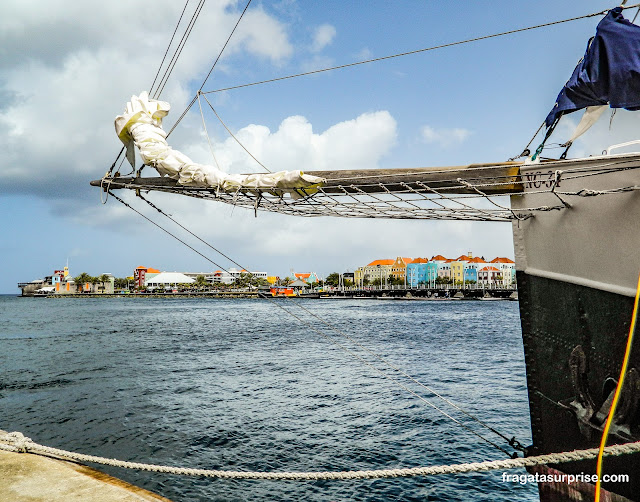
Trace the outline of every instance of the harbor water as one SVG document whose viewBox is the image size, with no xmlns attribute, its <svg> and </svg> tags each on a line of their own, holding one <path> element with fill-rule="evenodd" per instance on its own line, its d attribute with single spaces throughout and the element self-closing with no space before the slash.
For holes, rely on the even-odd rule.
<svg viewBox="0 0 640 502">
<path fill-rule="evenodd" d="M 400 382 L 479 434 L 508 449 L 501 438 L 482 428 L 423 388 L 395 372 L 355 343 L 361 344 L 510 437 L 515 436 L 525 445 L 530 442 L 529 415 L 517 301 L 279 300 L 162 298 L 23 298 L 0 295 L 0 430 L 19 431 L 41 444 L 84 453 L 125 460 L 195 468 L 258 471 L 335 471 L 425 466 L 503 459 L 506 455 L 396 384 Z M 492 501 L 537 500 L 537 486 L 503 481 L 503 472 L 375 480 L 315 481 L 239 481 L 196 478 L 99 467 L 103 471 L 177 501 L 311 500 L 324 501 L 438 500 L 447 501 Z"/>
</svg>

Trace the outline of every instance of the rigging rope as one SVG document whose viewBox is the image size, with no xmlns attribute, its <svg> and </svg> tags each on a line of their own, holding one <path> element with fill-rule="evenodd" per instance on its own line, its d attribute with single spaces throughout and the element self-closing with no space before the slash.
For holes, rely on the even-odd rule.
<svg viewBox="0 0 640 502">
<path fill-rule="evenodd" d="M 87 462 L 123 468 L 180 475 L 227 479 L 278 480 L 328 480 L 373 479 L 481 472 L 496 470 L 504 470 L 550 464 L 565 463 L 596 458 L 599 452 L 597 448 L 511 459 L 435 466 L 353 471 L 289 472 L 270 472 L 232 471 L 186 468 L 131 462 L 97 456 L 82 454 L 37 444 L 17 431 L 0 436 L 0 450 L 23 453 L 50 455 L 81 462 Z M 616 456 L 640 452 L 640 441 L 606 447 L 603 452 L 607 456 Z"/>
<path fill-rule="evenodd" d="M 109 195 L 110 195 L 118 201 L 130 209 L 135 212 L 154 225 L 196 253 L 217 267 L 222 268 L 222 267 L 212 260 L 194 248 L 174 234 L 164 228 L 134 208 L 129 204 L 117 196 L 110 190 L 108 190 Z"/>
<path fill-rule="evenodd" d="M 248 0 L 243 11 L 237 21 L 223 46 L 205 78 L 193 99 L 181 114 L 168 132 L 167 137 L 169 136 L 185 116 L 197 100 L 200 92 L 206 83 L 222 55 L 224 51 L 236 30 L 239 24 L 246 12 L 252 0 Z"/>
<path fill-rule="evenodd" d="M 234 27 L 228 37 L 225 43 L 211 67 L 207 75 L 198 90 L 200 92 L 206 83 L 218 62 L 237 28 L 240 22 L 244 16 L 252 0 L 248 0 L 245 6 L 243 11 L 239 17 Z"/>
<path fill-rule="evenodd" d="M 200 112 L 202 123 L 203 129 L 205 133 L 214 162 L 218 170 L 221 170 L 220 166 L 215 155 L 214 149 L 209 135 L 200 99 L 199 98 L 200 95 L 198 93 L 198 104 Z"/>
<path fill-rule="evenodd" d="M 336 70 L 390 59 L 430 51 L 437 50 L 450 47 L 484 40 L 542 28 L 592 17 L 600 16 L 606 14 L 608 10 L 593 13 L 575 17 L 536 25 L 497 33 L 438 45 L 425 48 L 367 60 L 300 73 L 266 80 L 222 88 L 204 92 L 204 94 L 216 93 L 226 91 L 258 85 L 269 83 Z M 624 7 L 627 9 L 640 6 L 640 4 Z"/>
<path fill-rule="evenodd" d="M 281 81 L 335 70 L 342 69 L 385 60 L 456 46 L 523 32 L 579 20 L 599 16 L 606 14 L 609 10 L 604 10 L 584 15 L 575 17 L 502 32 L 429 47 L 421 49 L 356 62 L 304 72 L 260 81 L 221 88 L 209 91 L 201 92 L 204 94 L 210 94 Z M 178 119 L 172 128 L 169 133 L 175 128 L 188 112 L 197 99 L 196 95 Z M 622 8 L 626 9 L 640 7 L 640 3 Z M 204 84 L 198 89 L 202 91 Z"/>
<path fill-rule="evenodd" d="M 209 101 L 206 96 L 199 92 L 198 95 L 198 100 L 201 94 L 215 115 L 228 133 L 243 150 L 257 163 L 265 170 L 270 173 L 273 172 L 269 169 L 252 154 L 244 145 L 233 133 L 227 126 L 213 106 Z"/>
<path fill-rule="evenodd" d="M 158 88 L 155 95 L 156 99 L 160 97 L 174 69 L 190 35 L 201 12 L 206 0 L 200 0 L 178 45 L 170 61 L 163 77 L 159 83 Z"/>
<path fill-rule="evenodd" d="M 175 28 L 158 69 L 153 81 L 151 85 L 149 90 L 149 94 L 153 96 L 152 92 L 161 70 L 163 66 L 170 48 L 172 44 L 178 29 L 190 0 L 186 0 L 185 4 L 178 21 Z"/>
</svg>

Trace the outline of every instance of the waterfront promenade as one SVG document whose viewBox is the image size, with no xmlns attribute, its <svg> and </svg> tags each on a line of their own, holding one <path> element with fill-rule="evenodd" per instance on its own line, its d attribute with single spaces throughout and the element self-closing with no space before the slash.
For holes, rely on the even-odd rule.
<svg viewBox="0 0 640 502">
<path fill-rule="evenodd" d="M 397 299 L 415 299 L 419 300 L 442 299 L 517 299 L 517 292 L 515 286 L 470 287 L 474 285 L 437 285 L 433 286 L 421 285 L 417 287 L 396 285 L 385 287 L 376 286 L 332 288 L 316 291 L 300 290 L 292 297 L 299 298 L 317 299 L 328 298 Z M 87 292 L 72 294 L 52 294 L 40 296 L 48 298 L 89 298 L 112 297 L 147 298 L 191 297 L 196 298 L 264 298 L 279 297 L 272 294 L 271 290 L 261 288 L 255 289 L 243 288 L 236 289 L 184 290 L 143 292 L 135 291 L 117 291 L 113 293 L 91 293 Z"/>
</svg>

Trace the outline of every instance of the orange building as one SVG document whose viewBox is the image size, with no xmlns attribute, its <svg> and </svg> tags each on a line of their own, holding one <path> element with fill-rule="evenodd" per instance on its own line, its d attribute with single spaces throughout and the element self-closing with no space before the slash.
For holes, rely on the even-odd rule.
<svg viewBox="0 0 640 502">
<path fill-rule="evenodd" d="M 391 268 L 391 276 L 397 279 L 404 281 L 406 277 L 406 268 L 408 264 L 412 262 L 412 258 L 402 257 L 397 257 Z"/>
</svg>

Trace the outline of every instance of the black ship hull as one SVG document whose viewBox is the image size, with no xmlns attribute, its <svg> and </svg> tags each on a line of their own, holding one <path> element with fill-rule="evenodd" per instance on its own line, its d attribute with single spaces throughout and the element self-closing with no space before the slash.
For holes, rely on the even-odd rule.
<svg viewBox="0 0 640 502">
<path fill-rule="evenodd" d="M 633 298 L 551 279 L 536 277 L 518 271 L 517 275 L 522 324 L 533 439 L 532 455 L 598 447 L 601 438 L 603 422 L 609 409 L 607 403 L 618 379 L 627 339 L 633 307 Z M 640 500 L 640 455 L 606 457 L 603 466 L 603 474 L 628 475 L 629 482 L 603 483 L 603 488 L 632 500 Z M 640 440 L 635 430 L 635 416 L 624 416 L 618 424 L 618 434 L 611 436 L 610 444 Z M 569 474 L 592 474 L 596 472 L 595 460 L 553 466 L 560 471 Z M 541 487 L 541 500 L 582 500 L 555 497 L 548 487 Z M 635 350 L 630 361 L 630 368 L 640 368 L 640 354 Z"/>
<path fill-rule="evenodd" d="M 529 454 L 533 455 L 598 447 L 620 374 L 632 318 L 635 292 L 640 266 L 640 233 L 636 229 L 640 216 L 640 192 L 630 191 L 586 197 L 565 195 L 566 209 L 537 215 L 529 220 L 513 222 L 518 286 L 533 439 Z M 631 356 L 621 396 L 607 444 L 640 441 L 640 344 L 636 344 Z M 607 172 L 606 166 L 617 160 L 610 157 L 583 159 L 594 168 L 593 176 L 584 176 L 561 185 L 564 192 L 578 192 L 582 190 L 606 190 L 608 186 L 637 185 L 635 168 L 640 162 L 638 154 L 619 158 L 631 168 L 626 171 Z M 604 458 L 603 474 L 619 476 L 619 482 L 603 482 L 602 487 L 609 492 L 602 500 L 640 500 L 640 454 Z M 533 182 L 525 186 L 525 194 L 512 197 L 512 207 L 526 207 L 533 195 L 539 196 L 539 180 L 581 162 L 571 161 L 525 166 L 521 169 Z M 542 501 L 564 501 L 593 500 L 593 483 L 541 483 L 539 487 Z M 548 466 L 551 471 L 577 475 L 593 475 L 596 471 L 596 460 Z M 549 203 L 557 203 L 556 196 L 548 193 Z"/>
</svg>

